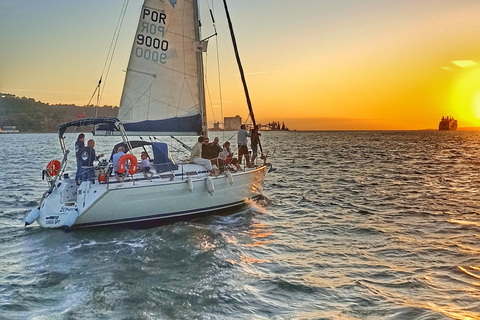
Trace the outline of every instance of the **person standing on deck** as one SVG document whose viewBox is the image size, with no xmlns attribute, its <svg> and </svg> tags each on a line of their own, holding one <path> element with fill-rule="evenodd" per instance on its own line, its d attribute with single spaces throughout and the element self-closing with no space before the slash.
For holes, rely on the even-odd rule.
<svg viewBox="0 0 480 320">
<path fill-rule="evenodd" d="M 253 166 L 258 153 L 259 137 L 262 135 L 258 132 L 259 128 L 258 125 L 255 125 L 254 129 L 252 129 L 251 134 L 251 140 L 252 156 L 251 163 Z"/>
<path fill-rule="evenodd" d="M 246 164 L 248 165 L 250 161 L 249 150 L 248 152 L 247 141 L 248 143 L 247 138 L 250 137 L 250 132 L 247 131 L 245 125 L 241 125 L 240 129 L 237 133 L 238 153 L 238 159 L 241 165 L 242 161 L 242 156 L 245 155 L 246 159 Z"/>
<path fill-rule="evenodd" d="M 85 146 L 85 134 L 82 133 L 78 135 L 77 140 L 75 144 L 75 153 L 76 157 L 77 169 L 75 177 L 75 182 L 79 183 L 81 179 L 82 167 L 81 150 L 86 147 Z"/>
<path fill-rule="evenodd" d="M 95 147 L 95 142 L 93 139 L 89 139 L 87 143 L 87 147 L 83 148 L 80 155 L 82 162 L 82 181 L 86 181 L 91 180 L 94 178 L 94 166 L 93 168 L 94 161 L 99 159 L 99 158 L 104 156 L 103 153 L 97 156 L 95 152 L 94 145 Z"/>
</svg>

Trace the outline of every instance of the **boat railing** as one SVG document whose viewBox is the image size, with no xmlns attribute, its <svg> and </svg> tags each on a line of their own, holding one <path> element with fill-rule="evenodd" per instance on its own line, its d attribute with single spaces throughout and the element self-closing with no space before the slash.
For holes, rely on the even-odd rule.
<svg viewBox="0 0 480 320">
<path fill-rule="evenodd" d="M 145 180 L 160 179 L 172 181 L 176 178 L 182 180 L 186 180 L 191 174 L 202 176 L 209 173 L 207 169 L 199 171 L 185 170 L 185 165 L 194 163 L 185 160 L 181 161 L 179 165 L 175 164 L 154 164 L 148 174 L 139 170 L 133 175 L 129 173 L 129 164 L 126 165 L 126 170 L 124 174 L 115 173 L 112 162 L 104 160 L 92 166 L 82 166 L 82 171 L 80 175 L 81 181 L 89 181 L 93 184 L 97 183 L 106 184 L 108 188 L 111 183 L 115 183 L 131 181 L 135 184 L 135 181 Z M 212 166 L 216 166 L 220 175 L 227 171 L 234 172 L 242 171 L 245 172 L 249 169 L 256 168 L 267 164 L 266 161 L 269 156 L 267 152 L 260 155 L 255 159 L 253 163 L 247 163 L 245 156 L 241 165 L 235 157 L 225 159 L 221 158 L 211 159 Z"/>
</svg>

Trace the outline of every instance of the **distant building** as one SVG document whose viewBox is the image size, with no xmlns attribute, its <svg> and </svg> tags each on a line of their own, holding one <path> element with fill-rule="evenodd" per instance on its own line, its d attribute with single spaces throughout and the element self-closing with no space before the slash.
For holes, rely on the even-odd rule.
<svg viewBox="0 0 480 320">
<path fill-rule="evenodd" d="M 239 130 L 242 123 L 242 118 L 238 115 L 234 117 L 224 117 L 224 130 L 228 131 L 232 131 Z"/>
<path fill-rule="evenodd" d="M 20 131 L 16 129 L 16 126 L 1 126 L 0 129 L 0 133 L 17 133 Z"/>
</svg>

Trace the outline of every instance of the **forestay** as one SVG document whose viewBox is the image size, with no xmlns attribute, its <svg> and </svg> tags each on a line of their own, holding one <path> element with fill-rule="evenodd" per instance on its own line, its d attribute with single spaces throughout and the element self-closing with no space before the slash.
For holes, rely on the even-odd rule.
<svg viewBox="0 0 480 320">
<path fill-rule="evenodd" d="M 199 27 L 197 1 L 157 0 L 146 0 L 142 8 L 139 22 L 132 49 L 127 71 L 118 117 L 122 121 L 127 132 L 139 134 L 173 135 L 194 135 L 201 134 L 204 130 L 204 105 L 202 60 L 201 53 L 202 47 L 199 43 Z"/>
</svg>

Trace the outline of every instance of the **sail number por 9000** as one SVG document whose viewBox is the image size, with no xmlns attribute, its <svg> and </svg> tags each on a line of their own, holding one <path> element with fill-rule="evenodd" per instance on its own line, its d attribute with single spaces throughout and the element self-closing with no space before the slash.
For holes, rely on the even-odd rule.
<svg viewBox="0 0 480 320">
<path fill-rule="evenodd" d="M 149 48 L 137 47 L 135 51 L 136 57 L 143 58 L 164 64 L 166 61 L 167 56 L 166 53 L 159 53 L 158 51 L 147 49 L 150 48 L 157 49 L 163 51 L 167 51 L 169 43 L 165 40 L 162 40 L 158 38 L 149 36 L 145 36 L 142 34 L 137 34 L 137 39 L 136 43 L 141 46 L 145 46 Z"/>
<path fill-rule="evenodd" d="M 155 37 L 147 36 L 142 35 L 144 34 L 138 34 L 137 37 L 137 44 L 140 45 L 144 45 L 148 47 L 152 47 L 156 49 L 160 49 L 163 51 L 167 51 L 168 49 L 168 41 L 164 40 L 161 40 Z"/>
</svg>

